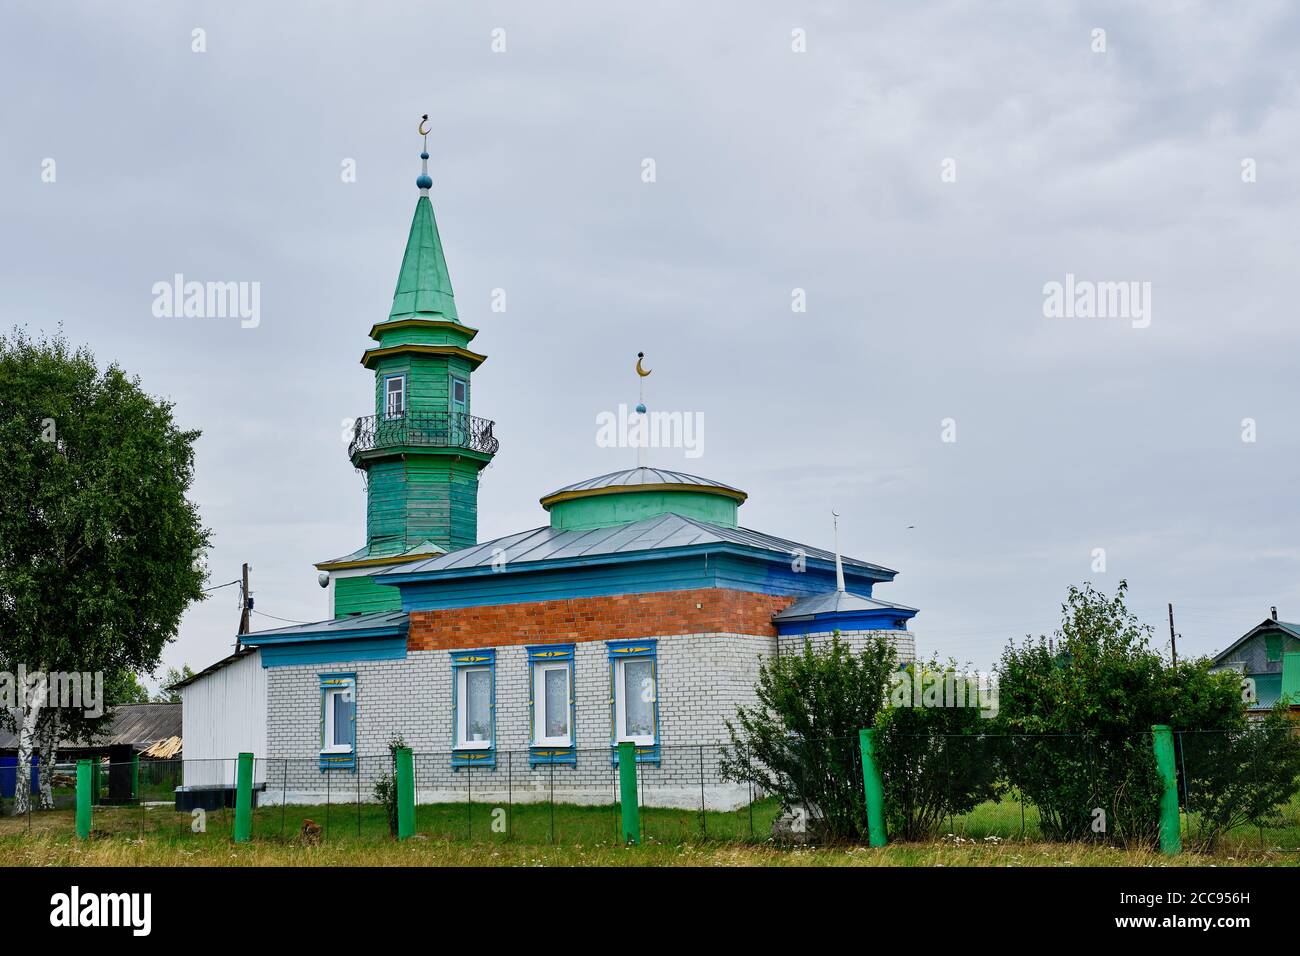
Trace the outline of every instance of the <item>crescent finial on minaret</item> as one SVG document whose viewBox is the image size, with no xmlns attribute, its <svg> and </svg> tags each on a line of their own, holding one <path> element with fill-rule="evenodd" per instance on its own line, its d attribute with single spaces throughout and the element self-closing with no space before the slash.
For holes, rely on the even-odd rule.
<svg viewBox="0 0 1300 956">
<path fill-rule="evenodd" d="M 423 114 L 418 130 L 423 140 L 423 148 L 421 153 L 422 171 L 416 182 L 422 196 L 427 196 L 432 185 L 432 180 L 428 173 L 428 159 L 427 138 L 431 130 L 426 128 L 428 121 L 428 114 Z"/>
</svg>

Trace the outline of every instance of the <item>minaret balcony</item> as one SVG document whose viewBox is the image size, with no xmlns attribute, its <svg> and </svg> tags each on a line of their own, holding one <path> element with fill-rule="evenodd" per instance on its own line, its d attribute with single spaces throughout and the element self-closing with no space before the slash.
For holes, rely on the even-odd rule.
<svg viewBox="0 0 1300 956">
<path fill-rule="evenodd" d="M 439 448 L 462 449 L 489 457 L 495 455 L 499 448 L 499 442 L 493 434 L 495 422 L 466 414 L 441 412 L 425 414 L 408 413 L 400 416 L 365 416 L 356 420 L 353 437 L 349 447 L 349 455 L 354 461 L 360 456 L 403 448 Z"/>
</svg>

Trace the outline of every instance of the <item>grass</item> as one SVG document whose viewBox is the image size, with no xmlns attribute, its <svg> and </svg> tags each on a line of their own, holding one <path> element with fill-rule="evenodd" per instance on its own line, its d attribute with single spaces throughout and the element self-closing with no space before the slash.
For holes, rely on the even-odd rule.
<svg viewBox="0 0 1300 956">
<path fill-rule="evenodd" d="M 382 808 L 371 803 L 259 808 L 254 815 L 253 842 L 237 845 L 230 841 L 233 810 L 210 811 L 205 832 L 191 832 L 191 816 L 164 806 L 96 807 L 93 838 L 77 840 L 72 810 L 37 812 L 29 818 L 0 817 L 0 862 L 11 865 L 192 866 L 370 865 L 531 866 L 549 865 L 764 866 L 1238 866 L 1300 864 L 1300 812 L 1290 806 L 1283 829 L 1232 834 L 1213 855 L 1188 853 L 1170 859 L 1150 851 L 1121 849 L 1097 844 L 1052 844 L 1041 841 L 1033 808 L 1011 801 L 985 804 L 957 819 L 939 839 L 876 849 L 860 847 L 788 848 L 766 839 L 779 808 L 772 798 L 729 813 L 643 808 L 643 844 L 632 848 L 619 845 L 617 807 L 528 804 L 499 809 L 487 804 L 436 804 L 417 807 L 417 838 L 400 844 L 389 838 Z M 303 847 L 296 836 L 307 818 L 322 826 L 322 844 Z"/>
</svg>

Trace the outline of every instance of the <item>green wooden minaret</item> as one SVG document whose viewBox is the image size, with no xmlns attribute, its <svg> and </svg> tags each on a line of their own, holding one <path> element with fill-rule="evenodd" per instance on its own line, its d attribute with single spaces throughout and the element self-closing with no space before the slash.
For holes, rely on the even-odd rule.
<svg viewBox="0 0 1300 956">
<path fill-rule="evenodd" d="M 426 136 L 418 198 L 388 318 L 373 325 L 369 334 L 378 343 L 364 352 L 361 363 L 375 374 L 375 412 L 358 419 L 349 453 L 353 465 L 365 473 L 368 500 L 366 545 L 352 554 L 316 565 L 332 588 L 333 615 L 337 616 L 400 608 L 398 589 L 374 584 L 368 576 L 393 565 L 477 544 L 477 477 L 499 449 L 493 422 L 473 416 L 471 376 L 486 357 L 467 348 L 477 331 L 460 323 L 429 193 L 433 183 L 428 173 L 427 133 L 423 122 L 420 131 Z"/>
</svg>

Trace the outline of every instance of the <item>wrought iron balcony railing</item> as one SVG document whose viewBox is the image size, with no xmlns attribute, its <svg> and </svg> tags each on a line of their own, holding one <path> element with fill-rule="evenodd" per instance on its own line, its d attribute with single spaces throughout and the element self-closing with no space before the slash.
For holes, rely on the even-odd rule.
<svg viewBox="0 0 1300 956">
<path fill-rule="evenodd" d="M 493 434 L 494 422 L 465 414 L 442 412 L 438 413 L 416 414 L 409 413 L 398 417 L 367 416 L 356 420 L 353 438 L 349 447 L 349 456 L 362 452 L 402 446 L 462 448 L 488 455 L 495 455 L 499 448 L 499 442 Z"/>
</svg>

